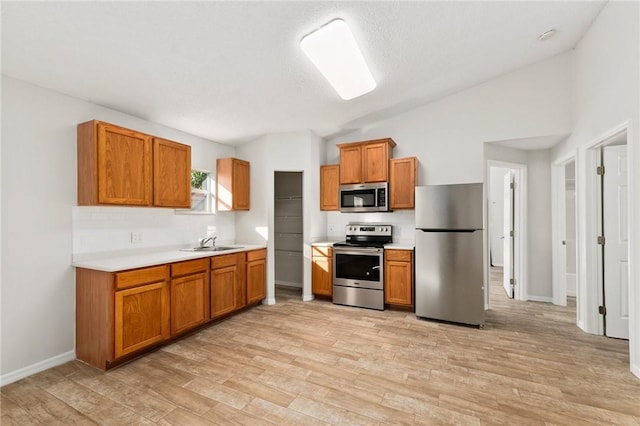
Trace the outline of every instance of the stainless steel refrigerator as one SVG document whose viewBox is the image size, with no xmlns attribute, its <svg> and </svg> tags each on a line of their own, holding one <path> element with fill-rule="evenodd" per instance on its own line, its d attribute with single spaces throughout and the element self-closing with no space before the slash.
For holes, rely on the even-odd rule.
<svg viewBox="0 0 640 426">
<path fill-rule="evenodd" d="M 416 203 L 415 218 L 416 224 L 415 247 L 415 301 L 416 315 L 420 317 L 481 326 L 484 324 L 483 223 L 483 183 L 471 184 L 416 186 L 415 199 Z"/>
</svg>

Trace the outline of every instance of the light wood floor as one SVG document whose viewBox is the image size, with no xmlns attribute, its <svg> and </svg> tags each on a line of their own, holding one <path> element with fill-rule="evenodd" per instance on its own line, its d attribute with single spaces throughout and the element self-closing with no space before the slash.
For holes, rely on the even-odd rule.
<svg viewBox="0 0 640 426">
<path fill-rule="evenodd" d="M 543 303 L 508 301 L 498 282 L 492 285 L 491 306 L 484 330 L 416 319 L 412 313 L 388 310 L 383 312 L 338 306 L 325 301 L 300 302 L 299 292 L 278 288 L 276 305 L 255 308 L 105 374 L 78 362 L 71 362 L 1 388 L 2 424 L 104 424 L 123 425 L 152 424 L 194 425 L 201 424 L 296 424 L 454 424 L 463 425 L 486 424 L 640 424 L 640 381 L 628 372 L 628 342 L 585 334 L 575 326 L 575 310 Z"/>
</svg>

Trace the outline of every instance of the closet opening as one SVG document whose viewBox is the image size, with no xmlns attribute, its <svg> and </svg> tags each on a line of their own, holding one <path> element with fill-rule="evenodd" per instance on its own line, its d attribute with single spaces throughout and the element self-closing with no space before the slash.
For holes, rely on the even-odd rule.
<svg viewBox="0 0 640 426">
<path fill-rule="evenodd" d="M 275 260 L 275 297 L 280 300 L 289 298 L 300 299 L 302 295 L 303 277 L 303 172 L 288 172 L 276 171 L 274 177 L 274 238 Z"/>
</svg>

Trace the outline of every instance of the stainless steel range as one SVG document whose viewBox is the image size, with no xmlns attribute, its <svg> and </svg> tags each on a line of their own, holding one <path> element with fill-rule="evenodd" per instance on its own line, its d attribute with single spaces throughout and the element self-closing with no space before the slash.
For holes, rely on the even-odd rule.
<svg viewBox="0 0 640 426">
<path fill-rule="evenodd" d="M 337 304 L 374 309 L 384 310 L 384 245 L 392 242 L 392 226 L 376 224 L 348 224 L 346 228 L 346 242 L 334 244 L 333 257 L 333 303 Z"/>
</svg>

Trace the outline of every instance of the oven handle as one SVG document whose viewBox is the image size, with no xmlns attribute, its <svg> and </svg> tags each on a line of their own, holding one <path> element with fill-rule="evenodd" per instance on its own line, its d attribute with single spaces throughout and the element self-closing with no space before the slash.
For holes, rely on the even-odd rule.
<svg viewBox="0 0 640 426">
<path fill-rule="evenodd" d="M 353 254 L 357 255 L 366 254 L 374 254 L 378 255 L 383 253 L 384 249 L 380 248 L 356 248 L 358 249 L 350 248 L 344 248 L 334 247 L 334 254 Z"/>
</svg>

